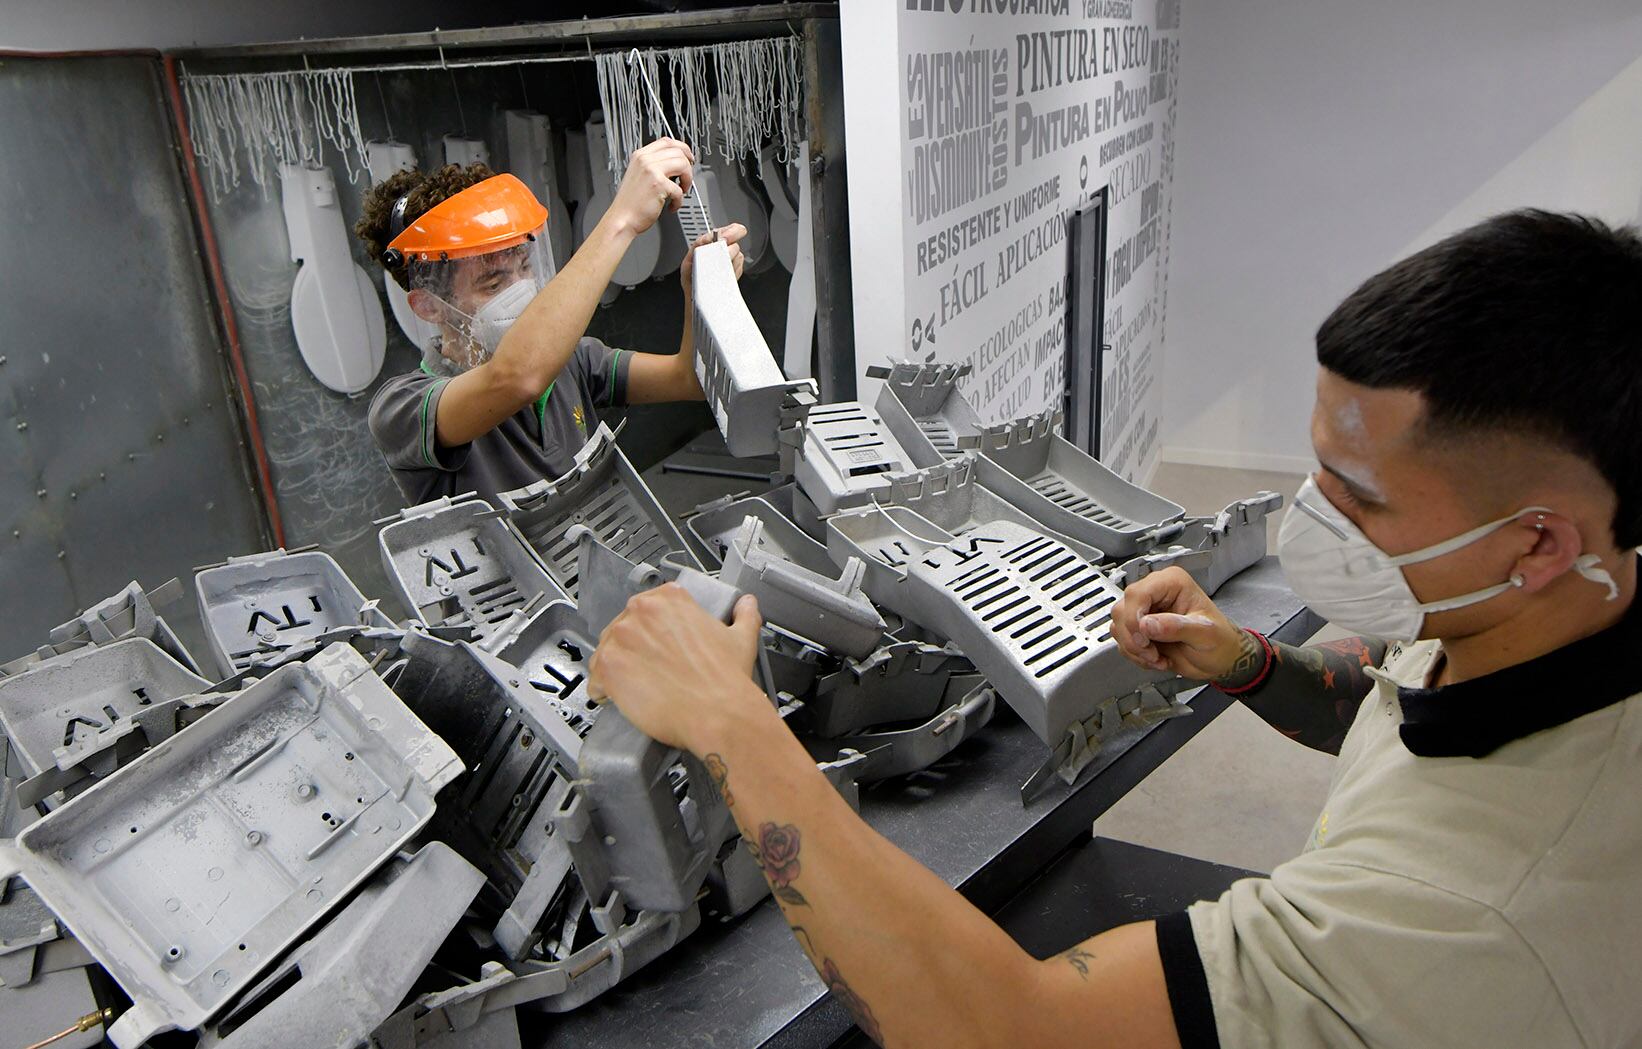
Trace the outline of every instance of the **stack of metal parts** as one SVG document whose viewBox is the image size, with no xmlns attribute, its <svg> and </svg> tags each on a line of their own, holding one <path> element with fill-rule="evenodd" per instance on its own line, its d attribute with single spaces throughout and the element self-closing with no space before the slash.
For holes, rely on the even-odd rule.
<svg viewBox="0 0 1642 1049">
<path fill-rule="evenodd" d="M 587 693 L 588 663 L 602 631 L 636 592 L 675 581 L 711 614 L 727 620 L 740 594 L 755 594 L 765 619 L 756 680 L 839 792 L 858 806 L 860 784 L 954 760 L 1004 701 L 1047 746 L 1045 767 L 1026 787 L 1077 777 L 1112 739 L 1182 712 L 1179 681 L 1124 661 L 1109 631 L 1121 588 L 1162 567 L 1182 566 L 1211 590 L 1265 553 L 1265 516 L 1282 502 L 1268 492 L 1202 519 L 1119 478 L 1058 436 L 1053 413 L 989 427 L 956 389 L 965 368 L 895 365 L 876 403 L 817 404 L 812 383 L 784 380 L 740 298 L 723 244 L 696 255 L 698 375 L 732 452 L 780 457 L 773 490 L 699 506 L 680 531 L 601 425 L 565 475 L 485 501 L 473 496 L 427 502 L 380 523 L 381 562 L 408 619 L 395 623 L 323 551 L 270 551 L 202 569 L 193 580 L 211 658 L 198 663 L 154 609 L 181 589 L 131 586 L 52 631 L 44 644 L 0 667 L 5 780 L 0 798 L 0 1013 L 19 1045 L 80 1024 L 61 1045 L 94 1044 L 101 1024 L 122 1048 L 177 1030 L 208 1046 L 519 1046 L 516 1008 L 558 1013 L 592 1001 L 693 933 L 707 916 L 728 921 L 757 905 L 769 890 L 707 773 L 692 756 L 661 746 Z"/>
</svg>

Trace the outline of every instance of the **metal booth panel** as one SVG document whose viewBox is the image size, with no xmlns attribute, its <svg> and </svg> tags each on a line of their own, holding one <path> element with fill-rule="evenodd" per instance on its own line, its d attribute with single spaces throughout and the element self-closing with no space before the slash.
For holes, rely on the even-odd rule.
<svg viewBox="0 0 1642 1049">
<path fill-rule="evenodd" d="M 151 588 L 198 565 L 266 545 L 264 516 L 253 485 L 199 256 L 156 60 L 142 57 L 15 60 L 0 64 L 0 243 L 5 276 L 0 281 L 0 654 L 12 657 L 39 641 L 49 629 L 138 577 Z M 180 607 L 163 609 L 190 646 L 202 638 L 193 611 Z"/>
</svg>

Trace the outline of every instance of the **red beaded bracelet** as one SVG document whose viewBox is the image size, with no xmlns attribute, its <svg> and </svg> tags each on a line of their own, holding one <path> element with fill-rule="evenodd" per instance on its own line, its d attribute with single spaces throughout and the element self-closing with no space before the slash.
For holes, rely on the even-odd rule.
<svg viewBox="0 0 1642 1049">
<path fill-rule="evenodd" d="M 1216 682 L 1215 686 L 1225 695 L 1236 698 L 1253 693 L 1265 684 L 1272 674 L 1276 660 L 1275 651 L 1269 640 L 1258 631 L 1248 629 L 1245 631 L 1256 639 L 1264 652 L 1264 664 L 1253 680 L 1247 684 L 1240 687 L 1232 688 Z"/>
</svg>

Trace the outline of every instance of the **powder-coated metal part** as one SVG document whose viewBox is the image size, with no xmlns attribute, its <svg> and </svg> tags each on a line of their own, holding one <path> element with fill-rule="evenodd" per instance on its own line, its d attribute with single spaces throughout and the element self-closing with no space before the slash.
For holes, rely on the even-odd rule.
<svg viewBox="0 0 1642 1049">
<path fill-rule="evenodd" d="M 0 855 L 0 874 L 20 873 L 131 996 L 134 1004 L 109 1031 L 115 1044 L 128 1049 L 163 1030 L 197 1028 L 315 925 L 432 817 L 435 793 L 463 770 L 454 752 L 405 707 L 352 648 L 336 644 L 307 661 L 279 668 L 191 727 L 25 829 Z"/>
</svg>

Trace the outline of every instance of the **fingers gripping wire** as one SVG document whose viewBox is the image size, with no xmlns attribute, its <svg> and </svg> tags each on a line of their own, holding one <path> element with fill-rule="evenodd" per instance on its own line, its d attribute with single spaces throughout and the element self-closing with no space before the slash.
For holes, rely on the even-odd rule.
<svg viewBox="0 0 1642 1049">
<path fill-rule="evenodd" d="M 693 245 L 699 237 L 715 229 L 709 212 L 697 186 L 693 183 L 687 195 L 693 205 L 694 212 L 687 220 L 685 211 L 680 210 L 680 221 L 686 242 Z M 630 68 L 636 68 L 645 88 L 657 122 L 669 138 L 676 137 L 668 120 L 656 89 L 650 78 L 648 69 L 639 50 L 635 47 L 626 56 Z"/>
</svg>

